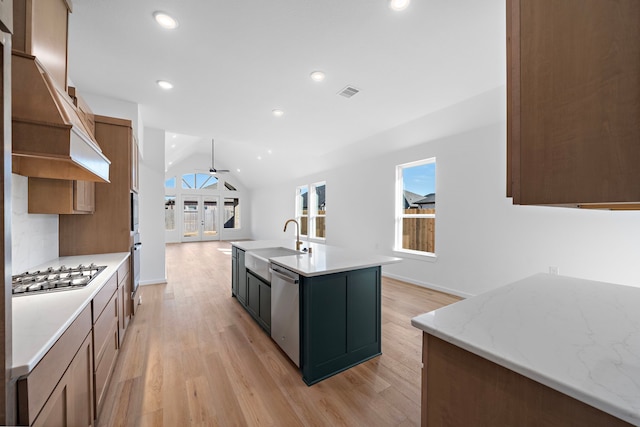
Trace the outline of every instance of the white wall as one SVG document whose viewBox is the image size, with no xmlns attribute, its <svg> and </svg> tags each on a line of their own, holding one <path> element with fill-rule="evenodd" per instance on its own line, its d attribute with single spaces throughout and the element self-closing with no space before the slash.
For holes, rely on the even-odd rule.
<svg viewBox="0 0 640 427">
<path fill-rule="evenodd" d="M 255 239 L 282 238 L 283 222 L 294 214 L 294 190 L 297 185 L 327 180 L 327 244 L 399 256 L 392 251 L 394 239 L 394 185 L 396 165 L 429 157 L 437 157 L 436 186 L 437 201 L 436 244 L 437 260 L 427 261 L 405 258 L 402 263 L 383 267 L 385 275 L 464 296 L 474 295 L 539 272 L 548 272 L 549 266 L 557 266 L 562 275 L 640 286 L 640 275 L 636 266 L 640 255 L 640 212 L 592 211 L 564 208 L 514 206 L 506 196 L 506 144 L 503 97 L 488 93 L 469 101 L 373 137 L 357 145 L 363 149 L 359 158 L 336 168 L 298 180 L 283 183 L 277 186 L 255 190 L 251 194 L 253 210 L 252 232 Z M 367 153 L 366 146 L 375 147 L 383 140 L 402 148 L 383 155 Z M 493 123 L 482 120 L 470 126 L 476 110 L 480 116 L 495 111 Z M 460 121 L 459 126 L 449 126 L 449 134 L 442 133 L 442 123 L 454 123 Z M 415 146 L 410 141 L 420 140 L 422 134 L 423 140 Z M 431 131 L 437 128 L 436 137 Z"/>
<path fill-rule="evenodd" d="M 141 251 L 140 285 L 166 283 L 164 225 L 164 155 L 165 131 L 156 129 L 145 128 L 144 133 L 147 150 L 140 164 L 139 213 L 139 231 L 142 244 Z"/>
<path fill-rule="evenodd" d="M 12 204 L 11 223 L 12 245 L 12 274 L 17 274 L 28 270 L 33 267 L 47 262 L 58 257 L 58 215 L 42 214 L 28 214 L 28 177 L 12 174 Z"/>
</svg>

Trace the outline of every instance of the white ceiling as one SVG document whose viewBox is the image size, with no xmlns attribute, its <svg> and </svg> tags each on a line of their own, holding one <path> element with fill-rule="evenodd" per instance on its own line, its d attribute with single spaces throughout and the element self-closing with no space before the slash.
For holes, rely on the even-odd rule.
<svg viewBox="0 0 640 427">
<path fill-rule="evenodd" d="M 236 176 L 248 187 L 263 185 L 266 179 L 282 179 L 294 174 L 314 172 L 313 157 L 335 152 L 384 131 L 505 84 L 505 21 L 504 0 L 413 0 L 408 9 L 398 13 L 388 9 L 386 0 L 188 0 L 74 0 L 69 31 L 69 77 L 80 90 L 140 104 L 144 126 L 167 130 L 169 143 L 176 132 L 176 148 L 167 147 L 166 162 L 182 160 L 197 150 L 210 157 L 211 137 L 216 139 L 216 168 L 242 169 Z M 151 17 L 156 9 L 171 13 L 180 23 L 174 31 L 161 29 Z M 349 99 L 336 95 L 349 84 L 362 92 Z M 323 83 L 313 82 L 308 75 L 315 70 L 325 71 L 327 77 Z M 161 79 L 173 82 L 174 90 L 162 91 L 155 82 Z M 284 116 L 276 119 L 270 112 L 276 108 L 284 110 Z M 290 167 L 305 162 L 305 168 Z"/>
</svg>

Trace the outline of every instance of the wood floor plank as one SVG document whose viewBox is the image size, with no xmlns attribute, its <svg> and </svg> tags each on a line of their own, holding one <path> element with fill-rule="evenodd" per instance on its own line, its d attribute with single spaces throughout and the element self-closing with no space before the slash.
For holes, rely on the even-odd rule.
<svg viewBox="0 0 640 427">
<path fill-rule="evenodd" d="M 166 245 L 167 284 L 140 287 L 143 302 L 128 329 L 97 426 L 266 426 L 417 426 L 420 419 L 421 332 L 410 325 L 410 318 L 457 301 L 456 297 L 383 277 L 382 294 L 382 355 L 309 387 L 305 385 L 297 368 L 231 295 L 231 250 L 228 242 L 196 242 Z"/>
</svg>

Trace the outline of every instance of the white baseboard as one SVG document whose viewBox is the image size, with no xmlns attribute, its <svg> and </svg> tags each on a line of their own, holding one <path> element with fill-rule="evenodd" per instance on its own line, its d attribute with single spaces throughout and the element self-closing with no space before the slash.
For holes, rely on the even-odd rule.
<svg viewBox="0 0 640 427">
<path fill-rule="evenodd" d="M 409 283 L 419 286 L 437 291 L 443 292 L 463 298 L 467 298 L 475 296 L 475 295 L 462 292 L 448 288 L 436 285 L 426 282 L 418 281 L 405 277 L 398 275 L 386 273 L 383 273 L 382 276 L 387 277 Z"/>
<path fill-rule="evenodd" d="M 139 284 L 141 286 L 153 285 L 160 284 L 166 284 L 168 283 L 166 278 L 162 278 L 164 279 L 157 279 L 140 281 Z"/>
</svg>

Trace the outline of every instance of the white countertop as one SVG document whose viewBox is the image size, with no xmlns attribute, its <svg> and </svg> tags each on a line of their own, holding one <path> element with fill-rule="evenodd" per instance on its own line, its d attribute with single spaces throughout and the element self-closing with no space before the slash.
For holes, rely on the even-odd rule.
<svg viewBox="0 0 640 427">
<path fill-rule="evenodd" d="M 426 332 L 521 374 L 630 423 L 640 426 L 640 288 L 545 274 L 539 274 L 500 288 L 413 318 L 412 325 Z"/>
<path fill-rule="evenodd" d="M 310 277 L 365 268 L 400 262 L 401 258 L 385 256 L 367 252 L 363 252 L 311 242 L 303 242 L 301 248 L 312 248 L 312 254 L 304 253 L 297 255 L 280 256 L 269 258 L 272 262 L 306 277 Z M 260 240 L 258 241 L 246 241 L 232 242 L 232 245 L 247 251 L 258 249 L 274 247 L 284 247 L 290 249 L 295 249 L 295 240 Z"/>
<path fill-rule="evenodd" d="M 14 378 L 28 374 L 37 364 L 57 340 L 91 301 L 108 279 L 112 277 L 130 254 L 127 252 L 117 253 L 61 257 L 29 269 L 29 271 L 45 269 L 50 266 L 57 267 L 64 265 L 72 267 L 82 264 L 88 265 L 92 262 L 99 266 L 106 265 L 105 269 L 85 287 L 72 290 L 22 296 L 12 298 L 12 355 L 13 359 L 12 374 Z"/>
</svg>

